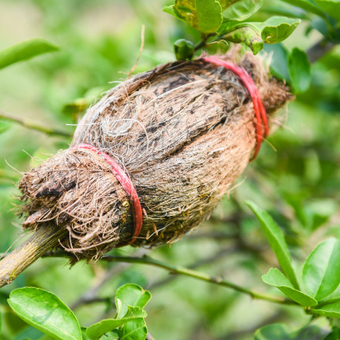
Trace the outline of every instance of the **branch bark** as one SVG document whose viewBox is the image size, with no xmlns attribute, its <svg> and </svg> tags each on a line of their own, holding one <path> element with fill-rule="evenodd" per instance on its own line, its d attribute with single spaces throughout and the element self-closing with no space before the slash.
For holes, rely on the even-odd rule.
<svg viewBox="0 0 340 340">
<path fill-rule="evenodd" d="M 2 119 L 14 122 L 19 124 L 27 128 L 41 132 L 42 132 L 49 135 L 57 135 L 65 137 L 72 137 L 73 134 L 66 131 L 61 130 L 50 127 L 45 126 L 37 122 L 32 121 L 28 119 L 24 119 L 20 117 L 4 111 L 0 109 L 0 119 Z"/>
<path fill-rule="evenodd" d="M 326 54 L 334 48 L 336 44 L 332 43 L 333 42 L 326 41 L 323 39 L 319 41 L 310 48 L 308 49 L 306 53 L 310 63 L 313 63 L 320 59 Z"/>
<path fill-rule="evenodd" d="M 55 226 L 46 226 L 46 228 L 40 228 L 35 231 L 32 236 L 12 252 L 5 257 L 0 262 L 0 288 L 10 283 L 22 272 L 46 252 L 50 249 L 58 245 L 60 238 L 64 237 L 68 232 Z"/>
</svg>

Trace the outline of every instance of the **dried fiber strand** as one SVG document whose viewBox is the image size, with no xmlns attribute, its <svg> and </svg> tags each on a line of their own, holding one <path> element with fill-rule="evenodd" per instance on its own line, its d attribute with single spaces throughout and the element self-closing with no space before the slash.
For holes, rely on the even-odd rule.
<svg viewBox="0 0 340 340">
<path fill-rule="evenodd" d="M 91 107 L 79 123 L 70 149 L 61 151 L 38 167 L 25 174 L 20 182 L 20 189 L 23 194 L 22 198 L 26 203 L 21 210 L 27 217 L 24 228 L 43 228 L 46 223 L 53 223 L 68 230 L 68 236 L 61 241 L 61 246 L 80 259 L 97 259 L 110 249 L 128 243 L 134 231 L 129 199 L 103 158 L 92 151 L 71 148 L 82 143 L 90 144 L 112 157 L 130 178 L 138 194 L 144 213 L 142 231 L 132 245 L 147 247 L 174 242 L 209 217 L 212 211 L 245 169 L 254 150 L 256 142 L 256 133 L 253 106 L 247 91 L 236 75 L 225 69 L 199 59 L 191 62 L 176 62 L 161 66 L 119 84 L 105 95 L 98 103 Z M 241 57 L 237 57 L 240 65 L 251 75 L 258 90 L 267 113 L 273 113 L 292 97 L 283 84 L 270 77 L 261 60 L 250 54 Z M 232 52 L 224 58 L 235 59 L 236 55 Z"/>
</svg>

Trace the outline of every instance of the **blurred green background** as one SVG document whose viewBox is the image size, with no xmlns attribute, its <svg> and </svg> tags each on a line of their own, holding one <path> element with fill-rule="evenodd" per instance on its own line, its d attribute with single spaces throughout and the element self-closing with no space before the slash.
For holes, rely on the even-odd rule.
<svg viewBox="0 0 340 340">
<path fill-rule="evenodd" d="M 231 197 L 224 199 L 210 220 L 193 233 L 170 247 L 164 246 L 149 252 L 153 257 L 169 263 L 196 268 L 213 276 L 219 275 L 240 285 L 264 291 L 272 291 L 261 282 L 261 276 L 276 263 L 256 220 L 244 204 L 244 200 L 252 200 L 270 213 L 285 231 L 296 260 L 303 259 L 322 238 L 331 235 L 340 236 L 340 166 L 340 48 L 337 47 L 312 66 L 312 87 L 279 113 L 285 118 L 284 123 L 263 146 L 258 159 L 250 164 Z M 45 38 L 60 46 L 60 51 L 17 64 L 0 71 L 0 109 L 72 133 L 78 117 L 83 113 L 79 98 L 84 107 L 98 99 L 101 93 L 113 86 L 110 82 L 125 79 L 137 60 L 141 44 L 141 27 L 145 24 L 145 40 L 143 52 L 134 73 L 147 70 L 159 64 L 175 60 L 171 45 L 179 38 L 199 39 L 195 32 L 162 11 L 163 6 L 172 2 L 160 0 L 6 0 L 0 0 L 0 50 L 24 40 L 37 37 Z M 150 290 L 153 297 L 147 308 L 149 332 L 158 340 L 189 340 L 252 339 L 254 330 L 267 323 L 283 321 L 292 329 L 300 327 L 309 320 L 299 309 L 289 308 L 254 300 L 224 288 L 182 277 L 172 276 L 162 270 L 140 265 L 96 263 L 86 264 L 82 262 L 70 268 L 66 259 L 40 259 L 10 285 L 1 290 L 0 297 L 3 327 L 2 339 L 24 339 L 21 332 L 28 326 L 12 313 L 6 302 L 6 298 L 12 289 L 27 285 L 42 287 L 58 295 L 64 302 L 73 307 L 84 327 L 114 313 L 111 298 L 117 287 L 126 282 L 135 282 Z M 67 148 L 71 140 L 67 138 L 49 136 L 0 119 L 0 252 L 5 252 L 18 237 L 25 238 L 20 228 L 20 221 L 13 211 L 19 193 L 16 187 L 17 178 L 37 162 L 32 156 L 43 158 L 61 148 Z M 307 49 L 320 39 L 321 35 L 314 30 L 306 37 L 307 23 L 303 22 L 284 44 L 289 51 L 294 47 Z M 125 255 L 137 252 L 133 248 L 127 247 L 113 253 Z M 271 13 L 265 9 L 261 12 L 263 17 Z M 90 298 L 91 304 L 86 304 L 86 297 Z"/>
</svg>

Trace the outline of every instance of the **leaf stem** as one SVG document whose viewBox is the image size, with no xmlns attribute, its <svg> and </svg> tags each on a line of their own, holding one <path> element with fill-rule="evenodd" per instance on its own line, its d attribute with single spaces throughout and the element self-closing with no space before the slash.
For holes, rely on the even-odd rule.
<svg viewBox="0 0 340 340">
<path fill-rule="evenodd" d="M 61 130 L 52 128 L 52 127 L 45 126 L 37 122 L 32 121 L 28 119 L 24 119 L 20 117 L 4 111 L 0 109 L 0 119 L 2 119 L 14 122 L 19 124 L 27 128 L 41 132 L 42 132 L 48 135 L 57 135 L 65 137 L 72 137 L 72 134 L 66 131 Z"/>
<path fill-rule="evenodd" d="M 211 34 L 203 35 L 202 36 L 202 40 L 197 43 L 194 47 L 194 51 L 196 51 L 206 46 L 207 40 L 211 37 L 215 36 L 217 34 L 215 33 L 209 33 Z"/>
</svg>

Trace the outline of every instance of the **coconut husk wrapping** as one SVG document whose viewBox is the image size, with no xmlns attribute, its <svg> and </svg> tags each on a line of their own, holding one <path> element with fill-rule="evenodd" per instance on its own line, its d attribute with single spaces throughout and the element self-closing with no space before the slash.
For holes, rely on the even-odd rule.
<svg viewBox="0 0 340 340">
<path fill-rule="evenodd" d="M 112 157 L 129 176 L 137 192 L 144 212 L 142 231 L 132 246 L 151 247 L 175 241 L 207 219 L 220 200 L 242 173 L 247 165 L 256 145 L 256 133 L 254 111 L 250 96 L 239 78 L 230 71 L 199 59 L 194 61 L 177 62 L 163 65 L 121 83 L 110 91 L 96 104 L 89 109 L 78 125 L 70 149 L 58 152 L 54 157 L 24 175 L 19 184 L 25 203 L 21 211 L 28 217 L 22 226 L 33 229 L 42 228 L 49 223 L 68 230 L 68 236 L 60 241 L 61 246 L 79 259 L 97 259 L 111 249 L 128 243 L 132 236 L 134 228 L 129 198 L 103 157 L 90 150 L 71 148 L 82 143 L 90 144 Z M 270 77 L 261 59 L 246 53 L 238 62 L 253 78 L 268 114 L 280 108 L 291 96 L 283 84 Z M 229 53 L 224 59 L 237 58 L 236 53 Z"/>
</svg>

